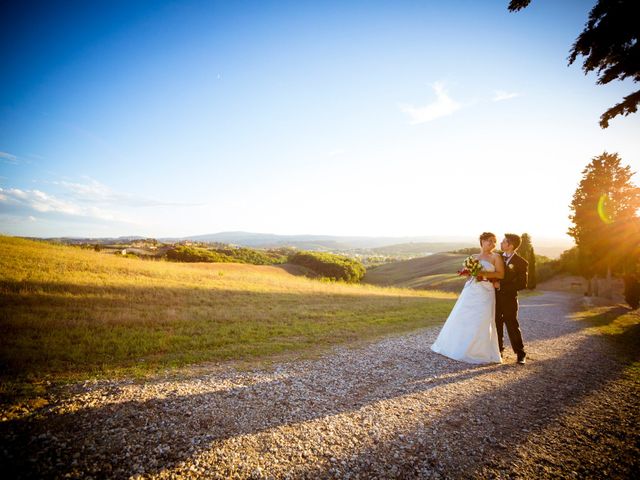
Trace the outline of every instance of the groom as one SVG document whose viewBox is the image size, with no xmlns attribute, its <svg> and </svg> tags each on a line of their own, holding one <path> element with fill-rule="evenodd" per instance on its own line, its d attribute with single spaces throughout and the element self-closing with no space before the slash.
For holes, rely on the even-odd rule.
<svg viewBox="0 0 640 480">
<path fill-rule="evenodd" d="M 501 243 L 505 268 L 504 278 L 500 281 L 500 285 L 496 290 L 496 315 L 495 319 L 498 335 L 500 354 L 504 349 L 503 341 L 504 333 L 504 325 L 506 324 L 508 334 L 511 345 L 517 356 L 517 363 L 525 364 L 526 354 L 518 321 L 518 291 L 526 288 L 528 275 L 528 262 L 520 256 L 516 252 L 521 243 L 519 235 L 507 233 Z"/>
</svg>

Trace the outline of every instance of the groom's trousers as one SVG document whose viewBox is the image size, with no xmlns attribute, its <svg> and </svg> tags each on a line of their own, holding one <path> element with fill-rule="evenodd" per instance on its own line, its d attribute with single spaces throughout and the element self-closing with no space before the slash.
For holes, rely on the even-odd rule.
<svg viewBox="0 0 640 480">
<path fill-rule="evenodd" d="M 506 325 L 507 331 L 511 345 L 515 353 L 520 356 L 525 354 L 523 342 L 518 320 L 518 301 L 517 296 L 496 293 L 496 316 L 495 321 L 497 329 L 500 353 L 504 348 L 503 340 L 504 336 L 504 326 Z"/>
</svg>

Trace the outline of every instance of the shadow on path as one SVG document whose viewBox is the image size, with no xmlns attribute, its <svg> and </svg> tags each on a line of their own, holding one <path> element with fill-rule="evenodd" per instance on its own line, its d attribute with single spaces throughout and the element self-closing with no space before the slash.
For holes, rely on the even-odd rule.
<svg viewBox="0 0 640 480">
<path fill-rule="evenodd" d="M 447 359 L 431 352 L 424 342 L 424 333 L 403 341 L 401 348 L 394 346 L 394 338 L 357 350 L 342 349 L 323 359 L 284 367 L 280 374 L 254 384 L 224 390 L 143 400 L 89 407 L 76 412 L 59 414 L 46 410 L 37 418 L 0 423 L 0 460 L 5 471 L 11 471 L 16 478 L 84 476 L 124 478 L 140 472 L 151 474 L 167 469 L 208 449 L 217 441 L 278 427 L 354 411 L 371 404 L 409 394 L 425 394 L 437 387 L 479 378 L 511 367 L 502 365 L 472 366 Z M 615 362 L 603 363 L 601 358 L 585 356 L 581 352 L 599 348 L 597 337 L 585 337 L 574 352 L 566 352 L 581 360 L 570 364 L 575 368 L 575 382 L 562 384 L 557 380 L 565 378 L 565 357 L 533 362 L 525 367 L 531 370 L 525 378 L 507 383 L 489 394 L 478 396 L 468 403 L 457 405 L 434 420 L 434 425 L 441 424 L 457 412 L 473 412 L 490 420 L 471 433 L 482 440 L 495 437 L 512 444 L 522 440 L 521 431 L 500 431 L 503 424 L 526 424 L 534 412 L 543 424 L 550 422 L 565 409 L 619 374 L 622 365 Z M 427 466 L 446 465 L 437 457 L 448 437 L 434 438 L 425 431 L 417 430 L 408 434 L 432 443 L 429 451 L 416 447 L 416 457 L 425 459 Z M 451 458 L 468 460 L 468 468 L 474 465 L 481 453 L 466 451 L 472 445 L 462 437 L 447 446 Z M 366 471 L 367 460 L 373 455 L 383 459 L 392 448 L 385 444 L 361 453 L 349 466 L 354 471 Z M 553 306 L 548 308 L 561 320 L 570 309 L 551 298 Z M 526 341 L 545 339 L 551 332 L 536 334 L 537 329 L 524 327 Z M 395 465 L 399 472 L 411 476 L 416 463 Z M 328 470 L 321 467 L 308 473 L 310 478 L 331 476 Z M 573 323 L 566 327 L 566 334 L 579 329 Z M 391 349 L 392 354 L 379 355 L 381 349 Z M 139 464 L 142 454 L 148 458 L 143 466 Z M 491 448 L 499 448 L 487 440 Z M 117 457 L 117 464 L 110 464 Z"/>
</svg>

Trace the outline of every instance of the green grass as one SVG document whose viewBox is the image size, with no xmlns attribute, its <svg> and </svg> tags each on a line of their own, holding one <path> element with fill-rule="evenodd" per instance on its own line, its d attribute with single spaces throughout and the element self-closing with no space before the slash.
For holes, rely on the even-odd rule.
<svg viewBox="0 0 640 480">
<path fill-rule="evenodd" d="M 614 305 L 589 309 L 575 314 L 574 318 L 579 321 L 586 322 L 588 326 L 587 331 L 592 334 L 604 336 L 615 347 L 615 351 L 621 361 L 627 364 L 624 373 L 635 381 L 640 381 L 640 359 L 638 347 L 640 343 L 640 310 L 631 310 L 627 307 L 622 305 Z"/>
<path fill-rule="evenodd" d="M 309 352 L 339 344 L 408 331 L 443 322 L 452 306 L 456 296 L 447 293 L 322 282 L 291 274 L 291 267 L 242 265 L 230 263 L 185 264 L 127 258 L 72 247 L 0 236 L 0 333 L 3 339 L 0 354 L 0 394 L 5 401 L 37 394 L 48 381 L 61 382 L 99 376 L 141 375 L 167 368 L 213 361 L 264 359 L 283 354 Z"/>
<path fill-rule="evenodd" d="M 464 284 L 465 279 L 460 277 L 455 273 L 462 268 L 462 262 L 468 255 L 445 253 L 439 253 L 433 255 L 381 265 L 368 270 L 363 278 L 363 282 L 381 286 L 398 286 L 406 288 L 423 289 L 442 289 L 459 292 Z"/>
</svg>

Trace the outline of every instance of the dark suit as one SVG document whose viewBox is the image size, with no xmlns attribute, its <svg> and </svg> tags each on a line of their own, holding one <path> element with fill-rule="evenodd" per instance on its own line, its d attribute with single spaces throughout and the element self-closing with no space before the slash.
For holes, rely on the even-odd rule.
<svg viewBox="0 0 640 480">
<path fill-rule="evenodd" d="M 500 351 L 502 352 L 504 348 L 503 342 L 504 332 L 504 325 L 506 324 L 508 334 L 513 350 L 519 357 L 525 355 L 524 347 L 521 333 L 518 321 L 518 291 L 526 288 L 528 276 L 528 262 L 515 252 L 507 265 L 505 260 L 505 273 L 504 277 L 500 282 L 500 288 L 496 290 L 496 324 Z"/>
</svg>

